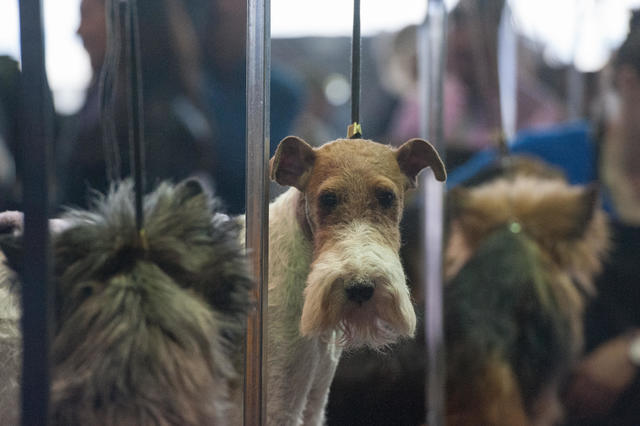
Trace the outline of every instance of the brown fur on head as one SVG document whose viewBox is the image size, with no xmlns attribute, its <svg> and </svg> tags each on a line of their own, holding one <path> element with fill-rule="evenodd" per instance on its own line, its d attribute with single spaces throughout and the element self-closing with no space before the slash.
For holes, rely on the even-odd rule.
<svg viewBox="0 0 640 426">
<path fill-rule="evenodd" d="M 300 329 L 302 336 L 316 336 L 335 329 L 341 329 L 347 345 L 381 347 L 396 340 L 400 336 L 412 336 L 415 329 L 415 315 L 410 300 L 403 270 L 398 255 L 400 244 L 399 226 L 406 191 L 416 186 L 418 172 L 430 166 L 439 181 L 446 180 L 446 172 L 443 164 L 432 145 L 422 139 L 411 139 L 397 149 L 373 141 L 361 139 L 341 139 L 327 143 L 315 149 L 299 138 L 291 136 L 281 142 L 271 162 L 271 178 L 281 184 L 295 187 L 299 192 L 297 196 L 298 223 L 313 247 L 311 268 L 306 283 Z"/>
<path fill-rule="evenodd" d="M 443 164 L 434 148 L 424 140 L 412 139 L 397 149 L 391 149 L 385 145 L 362 139 L 334 141 L 315 149 L 299 138 L 291 136 L 283 140 L 271 161 L 271 178 L 281 184 L 293 186 L 303 192 L 309 204 L 309 218 L 312 227 L 321 232 L 313 239 L 317 247 L 323 245 L 328 237 L 325 231 L 358 218 L 368 219 L 387 229 L 385 233 L 394 246 L 399 247 L 398 225 L 400 220 L 406 190 L 416 186 L 418 173 L 425 167 L 431 167 L 437 179 L 443 182 L 446 178 L 446 172 Z"/>
<path fill-rule="evenodd" d="M 604 211 L 599 207 L 597 188 L 592 185 L 584 187 L 568 185 L 563 179 L 549 179 L 518 175 L 513 178 L 503 177 L 471 189 L 455 188 L 448 194 L 451 219 L 449 245 L 446 255 L 446 276 L 452 278 L 478 245 L 494 230 L 511 222 L 517 222 L 525 233 L 535 240 L 558 268 L 569 273 L 589 294 L 593 293 L 592 279 L 601 267 L 601 258 L 608 246 L 608 230 Z"/>
</svg>

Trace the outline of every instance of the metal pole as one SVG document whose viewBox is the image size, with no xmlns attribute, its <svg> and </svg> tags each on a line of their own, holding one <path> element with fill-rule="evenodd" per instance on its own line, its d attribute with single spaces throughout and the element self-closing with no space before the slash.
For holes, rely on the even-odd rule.
<svg viewBox="0 0 640 426">
<path fill-rule="evenodd" d="M 575 17 L 575 30 L 573 34 L 572 60 L 566 73 L 567 101 L 567 116 L 569 120 L 578 120 L 584 117 L 585 111 L 585 75 L 577 69 L 576 64 L 577 55 L 582 42 L 583 36 L 584 19 L 587 9 L 591 5 L 587 2 L 575 2 L 577 9 Z"/>
<path fill-rule="evenodd" d="M 444 334 L 443 328 L 442 287 L 444 204 L 444 185 L 434 179 L 430 171 L 421 175 L 421 187 L 424 202 L 422 220 L 424 259 L 423 285 L 425 296 L 425 326 L 426 356 L 426 423 L 431 426 L 444 426 L 445 386 L 446 379 Z M 419 29 L 418 51 L 419 63 L 420 96 L 422 108 L 421 134 L 430 140 L 443 156 L 445 147 L 443 125 L 443 78 L 445 62 L 447 19 L 446 8 L 442 0 L 429 0 L 426 19 Z"/>
<path fill-rule="evenodd" d="M 268 167 L 270 140 L 269 124 L 270 94 L 270 0 L 247 0 L 247 61 L 246 65 L 247 109 L 247 134 L 246 247 L 252 258 L 252 265 L 256 283 L 255 294 L 256 302 L 256 310 L 249 316 L 247 326 L 244 401 L 244 424 L 254 426 L 266 424 L 266 404 L 267 374 L 266 370 L 267 342 L 268 244 L 268 212 L 269 190 Z"/>
<path fill-rule="evenodd" d="M 47 425 L 49 394 L 49 363 L 48 359 L 51 332 L 52 294 L 48 281 L 50 266 L 48 222 L 49 211 L 48 184 L 50 137 L 52 133 L 52 105 L 45 72 L 42 14 L 40 0 L 20 0 L 22 84 L 21 128 L 24 132 L 22 151 L 24 168 L 23 174 L 24 242 L 25 264 L 22 277 L 22 329 L 23 343 L 22 394 L 22 425 Z"/>
<path fill-rule="evenodd" d="M 517 36 L 514 28 L 511 8 L 508 0 L 504 2 L 498 32 L 498 56 L 497 60 L 501 123 L 502 132 L 508 146 L 513 143 L 517 129 Z"/>
<path fill-rule="evenodd" d="M 126 5 L 125 42 L 127 78 L 126 84 L 127 92 L 128 124 L 128 135 L 130 154 L 130 171 L 134 178 L 135 198 L 136 227 L 138 231 L 142 230 L 144 221 L 143 214 L 143 195 L 145 191 L 145 171 L 143 105 L 141 58 L 140 50 L 137 0 L 129 0 L 120 4 Z"/>
</svg>

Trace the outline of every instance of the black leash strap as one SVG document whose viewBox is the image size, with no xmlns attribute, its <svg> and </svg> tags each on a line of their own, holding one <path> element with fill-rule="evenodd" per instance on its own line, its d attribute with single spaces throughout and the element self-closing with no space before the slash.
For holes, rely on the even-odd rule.
<svg viewBox="0 0 640 426">
<path fill-rule="evenodd" d="M 145 191 L 144 173 L 145 169 L 144 146 L 143 105 L 142 81 L 137 4 L 137 0 L 128 0 L 128 7 L 125 24 L 126 50 L 127 59 L 126 63 L 128 112 L 128 119 L 130 158 L 131 169 L 134 179 L 136 218 L 136 225 L 143 238 L 143 195 Z"/>
<path fill-rule="evenodd" d="M 121 105 L 118 101 L 120 76 L 125 78 L 124 94 L 126 98 L 130 168 L 134 183 L 136 226 L 140 234 L 140 240 L 143 247 L 147 246 L 143 226 L 143 195 L 145 191 L 145 178 L 143 102 L 141 60 L 139 38 L 138 8 L 136 0 L 107 0 L 105 4 L 107 32 L 107 51 L 99 82 L 101 119 L 107 178 L 112 182 L 118 181 L 122 178 L 120 153 L 116 122 L 117 108 Z"/>
<path fill-rule="evenodd" d="M 121 37 L 120 26 L 122 4 L 118 4 L 118 0 L 109 0 L 105 1 L 107 45 L 104 62 L 99 77 L 99 92 L 100 118 L 102 133 L 102 142 L 104 151 L 107 179 L 112 182 L 120 180 L 122 176 L 119 147 L 117 140 L 115 121 L 117 83 L 120 63 Z"/>
<path fill-rule="evenodd" d="M 360 0 L 354 0 L 354 11 L 353 24 L 352 47 L 351 76 L 351 123 L 348 127 L 348 138 L 353 139 L 362 138 L 362 130 L 359 116 L 360 98 L 360 84 L 361 66 L 360 62 L 361 50 L 360 12 Z"/>
</svg>

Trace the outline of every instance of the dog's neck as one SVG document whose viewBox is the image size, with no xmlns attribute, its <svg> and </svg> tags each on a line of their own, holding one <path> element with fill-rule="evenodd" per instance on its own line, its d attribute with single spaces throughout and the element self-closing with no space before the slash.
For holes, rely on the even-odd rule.
<svg viewBox="0 0 640 426">
<path fill-rule="evenodd" d="M 294 291 L 299 294 L 299 299 L 286 297 L 286 299 L 292 301 L 296 299 L 296 303 L 302 303 L 302 294 L 310 268 L 313 248 L 312 242 L 313 238 L 309 226 L 304 217 L 304 205 L 300 203 L 304 194 L 293 188 L 282 194 L 270 204 L 269 231 L 269 302 L 281 296 L 280 292 Z M 283 279 L 293 274 L 297 278 L 290 280 Z M 272 295 L 271 290 L 276 290 L 276 294 Z"/>
</svg>

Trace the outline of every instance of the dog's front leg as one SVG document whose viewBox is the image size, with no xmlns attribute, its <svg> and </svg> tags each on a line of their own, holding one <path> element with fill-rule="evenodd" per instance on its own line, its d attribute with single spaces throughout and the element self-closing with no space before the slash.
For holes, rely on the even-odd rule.
<svg viewBox="0 0 640 426">
<path fill-rule="evenodd" d="M 335 344 L 335 331 L 327 344 L 321 343 L 322 354 L 319 363 L 316 376 L 311 388 L 309 394 L 304 412 L 304 426 L 319 426 L 325 424 L 325 410 L 328 399 L 329 391 L 339 360 L 343 348 Z"/>
<path fill-rule="evenodd" d="M 319 368 L 318 343 L 316 339 L 305 339 L 298 337 L 287 342 L 278 338 L 271 340 L 269 345 L 268 378 L 268 401 L 267 405 L 269 426 L 297 426 L 303 424 L 303 414 L 316 376 L 323 373 Z"/>
</svg>

